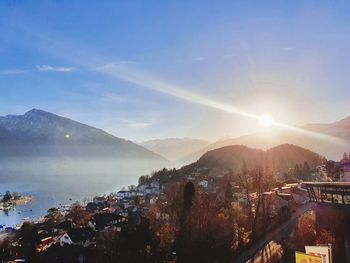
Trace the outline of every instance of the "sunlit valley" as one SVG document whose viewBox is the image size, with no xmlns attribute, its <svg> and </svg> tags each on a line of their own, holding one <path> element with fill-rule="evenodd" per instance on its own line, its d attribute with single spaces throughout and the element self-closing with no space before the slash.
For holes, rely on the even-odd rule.
<svg viewBox="0 0 350 263">
<path fill-rule="evenodd" d="M 0 10 L 0 262 L 75 262 L 79 263 L 120 262 L 136 263 L 143 262 L 173 263 L 177 262 L 234 263 L 337 263 L 350 262 L 350 114 L 348 90 L 349 47 L 350 7 L 348 2 L 198 1 L 116 1 L 47 1 L 41 2 L 1 1 Z"/>
</svg>

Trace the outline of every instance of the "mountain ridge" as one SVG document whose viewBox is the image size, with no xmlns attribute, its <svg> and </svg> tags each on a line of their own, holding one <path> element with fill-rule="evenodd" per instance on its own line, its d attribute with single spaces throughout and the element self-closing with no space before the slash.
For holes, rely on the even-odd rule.
<svg viewBox="0 0 350 263">
<path fill-rule="evenodd" d="M 71 119 L 38 109 L 33 109 L 22 115 L 7 115 L 0 118 L 0 144 L 4 150 L 0 150 L 0 154 L 22 154 L 26 154 L 29 148 L 34 148 L 35 152 L 40 154 L 41 149 L 45 155 L 48 153 L 62 155 L 60 154 L 71 155 L 106 155 L 111 154 L 119 157 L 152 159 L 167 162 L 164 157 L 132 142 L 112 135 L 102 130 L 76 121 Z"/>
<path fill-rule="evenodd" d="M 275 130 L 255 133 L 244 135 L 237 137 L 227 137 L 220 139 L 198 151 L 185 156 L 179 160 L 179 163 L 193 162 L 197 160 L 205 153 L 211 150 L 231 145 L 244 145 L 255 148 L 266 149 L 274 147 L 281 144 L 293 144 L 319 153 L 329 159 L 337 160 L 341 158 L 343 152 L 348 152 L 350 148 L 350 117 L 347 117 L 335 122 L 320 124 L 315 123 L 306 124 L 299 127 L 301 128 L 310 131 L 334 137 L 327 140 L 304 134 L 286 130 Z"/>
<path fill-rule="evenodd" d="M 266 150 L 248 147 L 243 145 L 235 145 L 227 146 L 209 151 L 200 157 L 196 163 L 198 166 L 212 168 L 217 168 L 236 169 L 240 168 L 243 162 L 245 162 L 249 168 L 254 168 L 260 166 L 274 170 L 285 170 L 293 167 L 297 164 L 302 164 L 305 162 L 309 163 L 310 167 L 314 168 L 323 163 L 323 157 L 319 154 L 298 146 L 290 144 L 282 144 Z"/>
</svg>

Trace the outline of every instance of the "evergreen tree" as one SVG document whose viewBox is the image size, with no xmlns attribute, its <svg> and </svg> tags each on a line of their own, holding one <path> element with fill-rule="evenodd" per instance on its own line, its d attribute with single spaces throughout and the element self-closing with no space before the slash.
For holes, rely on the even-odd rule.
<svg viewBox="0 0 350 263">
<path fill-rule="evenodd" d="M 11 200 L 12 196 L 9 190 L 8 189 L 3 197 L 3 201 L 2 199 L 3 202 L 7 202 Z"/>
<path fill-rule="evenodd" d="M 310 181 L 311 179 L 311 170 L 309 165 L 308 162 L 305 161 L 303 167 L 302 175 L 302 179 L 305 181 Z"/>
<path fill-rule="evenodd" d="M 189 212 L 190 208 L 191 210 L 192 202 L 195 192 L 195 188 L 192 182 L 189 181 L 185 186 L 184 189 L 184 211 Z"/>
</svg>

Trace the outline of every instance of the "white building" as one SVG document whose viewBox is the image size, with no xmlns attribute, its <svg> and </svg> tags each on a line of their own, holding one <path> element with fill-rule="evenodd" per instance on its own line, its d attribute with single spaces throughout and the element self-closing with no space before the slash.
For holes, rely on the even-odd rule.
<svg viewBox="0 0 350 263">
<path fill-rule="evenodd" d="M 207 180 L 203 180 L 199 182 L 198 181 L 198 185 L 203 187 L 204 188 L 208 188 L 208 181 Z"/>
<path fill-rule="evenodd" d="M 118 200 L 125 198 L 128 198 L 132 196 L 131 192 L 129 191 L 123 190 L 121 190 L 117 192 L 116 196 Z"/>
<path fill-rule="evenodd" d="M 347 154 L 346 151 L 343 156 L 343 158 L 340 162 L 340 181 L 345 182 L 350 182 L 350 159 Z"/>
</svg>

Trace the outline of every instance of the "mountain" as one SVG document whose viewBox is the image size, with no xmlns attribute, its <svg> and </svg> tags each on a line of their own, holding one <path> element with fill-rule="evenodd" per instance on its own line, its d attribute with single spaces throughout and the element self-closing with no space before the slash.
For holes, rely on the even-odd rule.
<svg viewBox="0 0 350 263">
<path fill-rule="evenodd" d="M 336 122 L 325 124 L 309 124 L 299 127 L 300 128 L 307 131 L 306 133 L 287 130 L 277 129 L 247 135 L 233 138 L 231 137 L 227 137 L 217 141 L 198 151 L 190 154 L 183 158 L 183 161 L 193 162 L 197 160 L 205 153 L 211 150 L 231 145 L 243 145 L 254 148 L 265 149 L 265 150 L 281 144 L 294 144 L 311 150 L 319 153 L 328 159 L 339 160 L 344 152 L 349 152 L 350 148 L 350 117 L 349 117 Z M 325 136 L 319 136 L 320 134 L 329 136 L 328 138 Z"/>
<path fill-rule="evenodd" d="M 11 183 L 11 185 L 24 184 L 33 188 L 53 192 L 89 196 L 107 191 L 115 191 L 123 186 L 134 184 L 139 176 L 154 170 L 169 166 L 170 162 L 163 157 L 149 150 L 130 141 L 113 136 L 100 129 L 83 124 L 73 120 L 40 110 L 34 109 L 22 115 L 8 115 L 0 118 L 0 182 L 5 183 Z"/>
<path fill-rule="evenodd" d="M 314 167 L 318 165 L 322 164 L 323 158 L 321 155 L 295 145 L 283 144 L 272 148 L 265 151 L 241 145 L 236 145 L 228 146 L 213 150 L 206 153 L 196 162 L 196 167 L 220 168 L 224 168 L 238 170 L 242 165 L 244 160 L 249 168 L 254 168 L 260 165 L 274 170 L 284 170 L 293 167 L 297 164 L 303 164 L 305 161 L 309 163 L 310 167 Z"/>
<path fill-rule="evenodd" d="M 179 138 L 169 138 L 167 139 L 162 139 L 150 140 L 139 143 L 142 146 L 154 152 L 159 154 L 172 161 L 176 161 L 184 157 L 205 147 L 211 143 L 207 141 L 199 139 Z"/>
<path fill-rule="evenodd" d="M 321 123 L 313 124 L 308 124 L 303 126 L 303 129 L 304 128 L 311 131 L 320 132 L 322 133 L 331 135 L 335 137 L 346 139 L 350 139 L 350 116 L 348 117 L 343 119 L 339 121 L 327 124 L 319 124 Z"/>
<path fill-rule="evenodd" d="M 100 129 L 89 126 L 64 117 L 59 116 L 42 110 L 33 109 L 22 115 L 8 115 L 4 117 L 0 117 L 0 156 L 21 156 L 25 155 L 54 156 L 94 156 L 99 157 L 106 156 L 110 157 L 142 159 L 149 160 L 154 160 L 162 162 L 166 162 L 165 158 L 130 141 L 113 136 Z"/>
</svg>

